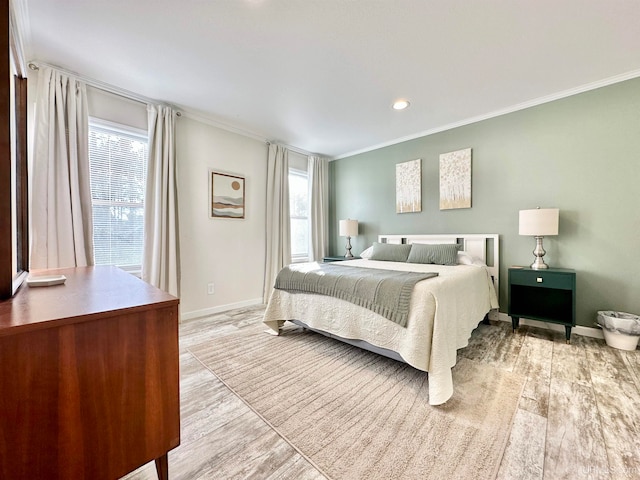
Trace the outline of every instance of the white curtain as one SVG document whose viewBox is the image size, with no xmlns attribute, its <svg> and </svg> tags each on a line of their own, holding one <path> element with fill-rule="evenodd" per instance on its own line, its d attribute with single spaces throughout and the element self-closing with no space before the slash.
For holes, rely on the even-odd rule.
<svg viewBox="0 0 640 480">
<path fill-rule="evenodd" d="M 328 241 L 328 159 L 316 156 L 309 156 L 308 165 L 310 193 L 309 197 L 310 201 L 310 261 L 322 261 L 326 253 Z"/>
<path fill-rule="evenodd" d="M 178 215 L 175 146 L 175 113 L 172 108 L 160 105 L 148 105 L 149 153 L 145 202 L 145 213 L 144 248 L 142 274 L 143 280 L 173 295 L 179 296 L 180 291 Z"/>
<path fill-rule="evenodd" d="M 33 167 L 31 227 L 32 231 L 31 269 L 72 267 L 93 265 L 93 232 L 88 149 L 88 121 L 86 87 L 84 83 L 48 67 L 39 69 L 36 104 Z"/>
<path fill-rule="evenodd" d="M 288 177 L 289 173 L 288 158 L 288 150 L 280 145 L 270 144 L 268 154 L 267 178 L 266 219 L 266 260 L 263 299 L 267 303 L 272 290 L 277 274 L 282 267 L 291 263 L 290 218 Z"/>
</svg>

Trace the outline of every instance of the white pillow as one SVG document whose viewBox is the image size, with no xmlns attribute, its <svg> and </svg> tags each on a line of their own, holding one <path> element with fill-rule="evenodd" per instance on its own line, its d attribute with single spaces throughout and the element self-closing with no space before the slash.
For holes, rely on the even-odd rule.
<svg viewBox="0 0 640 480">
<path fill-rule="evenodd" d="M 364 250 L 360 255 L 361 258 L 364 259 L 369 259 L 371 256 L 373 252 L 373 246 L 370 246 L 370 247 Z"/>
<path fill-rule="evenodd" d="M 482 260 L 478 258 L 473 256 L 465 251 L 458 251 L 457 254 L 458 254 L 457 259 L 457 263 L 463 265 L 472 265 L 487 266 Z"/>
</svg>

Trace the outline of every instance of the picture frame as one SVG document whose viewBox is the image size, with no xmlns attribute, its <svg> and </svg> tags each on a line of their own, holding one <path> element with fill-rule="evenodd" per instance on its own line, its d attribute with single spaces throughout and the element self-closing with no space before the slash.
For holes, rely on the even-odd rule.
<svg viewBox="0 0 640 480">
<path fill-rule="evenodd" d="M 439 179 L 440 201 L 440 210 L 471 208 L 472 204 L 472 148 L 468 148 L 442 154 L 439 156 Z"/>
<path fill-rule="evenodd" d="M 227 173 L 209 170 L 209 218 L 220 218 L 245 219 L 245 177 Z"/>
<path fill-rule="evenodd" d="M 396 213 L 402 213 L 421 212 L 421 158 L 396 164 Z"/>
</svg>

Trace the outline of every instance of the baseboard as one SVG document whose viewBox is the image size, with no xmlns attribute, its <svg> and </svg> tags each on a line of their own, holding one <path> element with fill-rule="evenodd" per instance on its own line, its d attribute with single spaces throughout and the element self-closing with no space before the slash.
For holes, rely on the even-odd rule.
<svg viewBox="0 0 640 480">
<path fill-rule="evenodd" d="M 565 329 L 564 326 L 558 324 L 543 322 L 535 320 L 523 318 L 520 318 L 520 325 L 526 325 L 535 327 L 564 333 Z M 602 339 L 604 338 L 601 329 L 578 325 L 572 328 L 572 334 L 574 333 L 578 335 Z M 498 312 L 496 319 L 494 315 L 490 315 L 490 320 L 498 320 L 511 323 L 511 317 L 504 313 Z"/>
<path fill-rule="evenodd" d="M 222 305 L 205 309 L 197 310 L 189 312 L 182 313 L 180 317 L 182 321 L 194 319 L 235 309 L 240 308 L 257 305 L 263 303 L 263 298 L 255 298 L 247 300 L 230 304 Z"/>
</svg>

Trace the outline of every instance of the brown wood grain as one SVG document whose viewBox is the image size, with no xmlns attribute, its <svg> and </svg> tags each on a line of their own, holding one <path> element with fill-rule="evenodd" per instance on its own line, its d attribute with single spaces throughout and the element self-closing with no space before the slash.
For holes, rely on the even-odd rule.
<svg viewBox="0 0 640 480">
<path fill-rule="evenodd" d="M 113 316 L 113 310 L 135 312 L 177 304 L 176 298 L 115 267 L 83 267 L 62 269 L 36 270 L 30 272 L 31 277 L 46 275 L 64 275 L 68 278 L 64 284 L 48 287 L 30 287 L 23 285 L 20 289 L 20 294 L 0 303 L 0 337 L 9 334 L 14 335 L 18 333 L 85 321 L 90 316 L 94 319 Z"/>
<path fill-rule="evenodd" d="M 12 229 L 11 172 L 12 161 L 11 154 L 11 131 L 10 110 L 11 92 L 9 83 L 11 79 L 10 72 L 9 18 L 9 0 L 0 0 L 0 145 L 0 299 L 10 297 L 13 292 L 12 239 Z"/>
<path fill-rule="evenodd" d="M 108 266 L 66 270 L 67 284 L 61 287 L 23 287 L 15 297 L 2 305 L 0 350 L 0 478 L 85 478 L 100 479 L 117 478 L 145 463 L 163 456 L 180 443 L 177 299 L 152 287 L 120 270 Z M 113 299 L 125 294 L 127 299 Z"/>
</svg>

